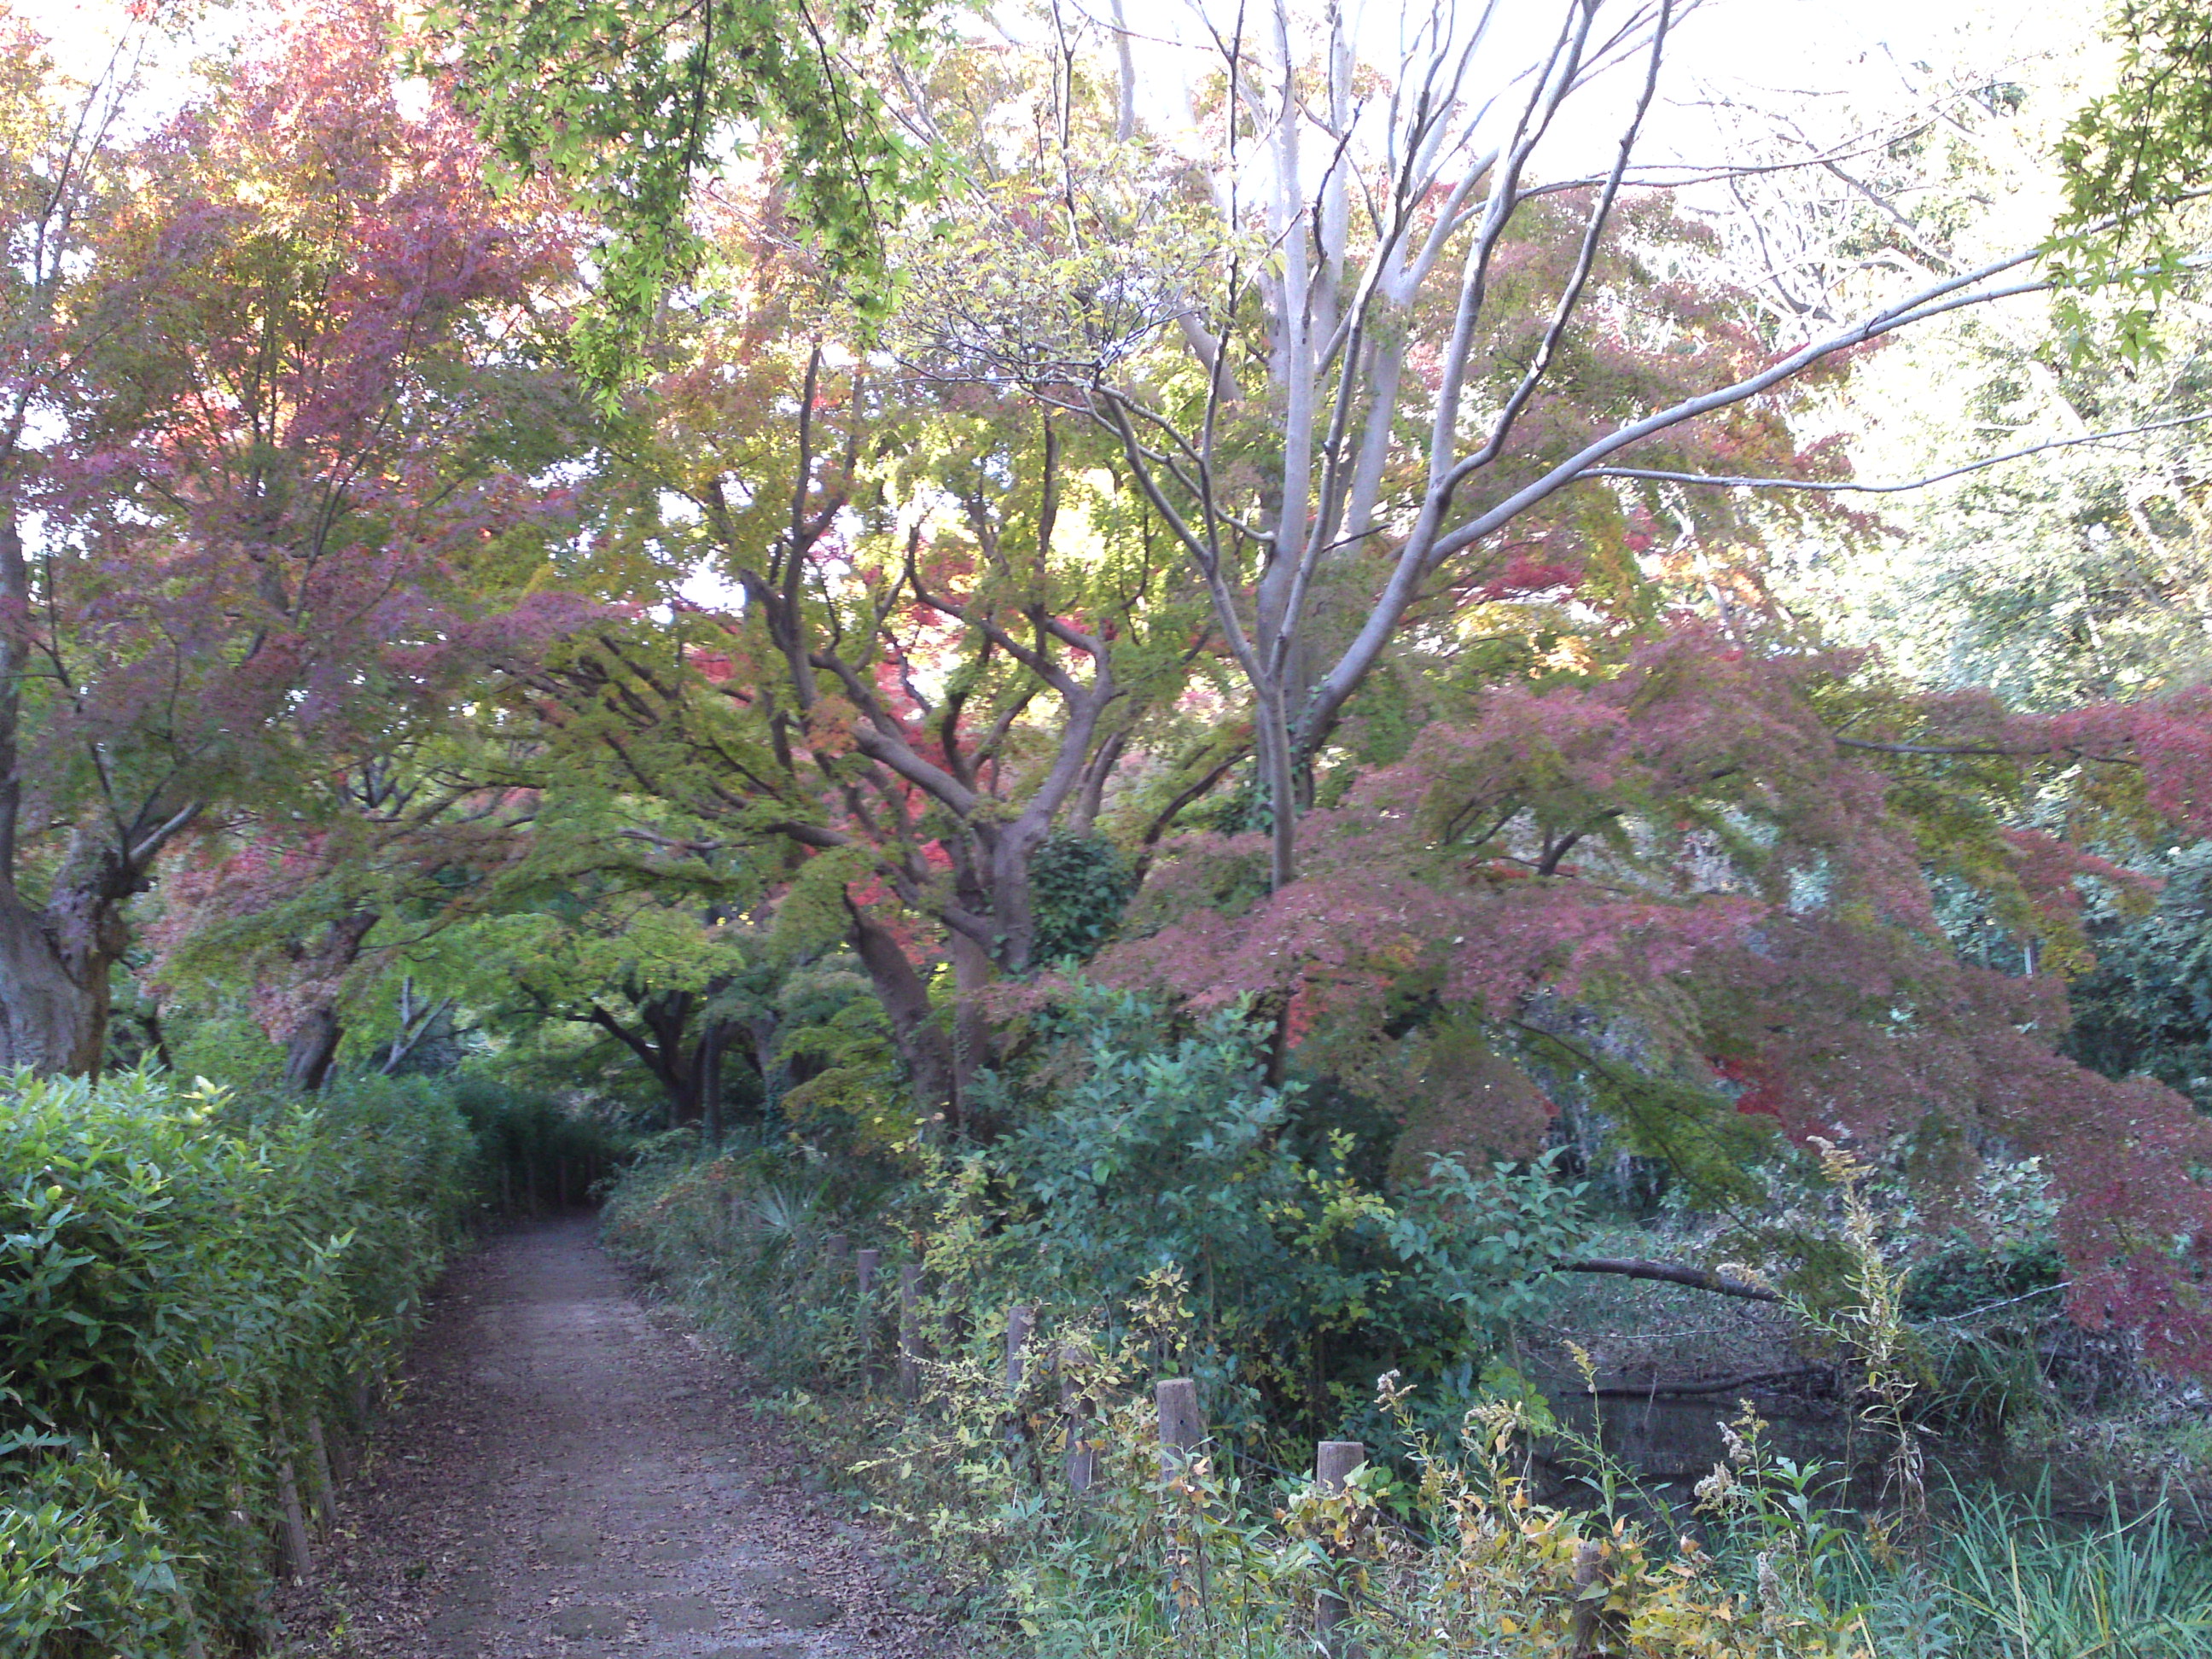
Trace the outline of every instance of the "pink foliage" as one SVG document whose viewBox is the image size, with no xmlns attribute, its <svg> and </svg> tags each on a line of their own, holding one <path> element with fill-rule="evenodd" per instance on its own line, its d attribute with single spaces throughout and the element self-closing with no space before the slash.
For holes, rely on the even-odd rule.
<svg viewBox="0 0 2212 1659">
<path fill-rule="evenodd" d="M 538 202 L 497 199 L 482 182 L 483 152 L 465 117 L 441 97 L 418 117 L 398 107 L 384 6 L 332 2 L 293 13 L 216 98 L 182 114 L 136 157 L 143 181 L 122 213 L 95 233 L 93 324 L 102 343 L 74 364 L 70 438 L 52 457 L 40 506 L 78 556 L 58 567 L 47 607 L 13 621 L 76 686 L 68 705 L 51 705 L 33 747 L 34 791 L 55 811 L 81 780 L 73 757 L 94 744 L 126 756 L 157 751 L 203 788 L 253 772 L 301 741 L 337 749 L 437 702 L 433 690 L 542 651 L 586 618 L 586 607 L 554 593 L 514 600 L 509 545 L 558 530 L 569 494 L 479 457 L 502 392 L 481 370 L 491 337 L 565 278 L 573 261 L 568 229 Z"/>
<path fill-rule="evenodd" d="M 1393 1017 L 1420 1001 L 1479 1015 L 1502 1036 L 1560 1033 L 1541 1012 L 1571 1005 L 1607 1012 L 1642 1069 L 1702 1072 L 1745 1113 L 1774 1118 L 1788 1133 L 1942 1149 L 1958 1175 L 1991 1141 L 2045 1157 L 2064 1195 L 2062 1230 L 2081 1317 L 2137 1325 L 2163 1362 L 2211 1367 L 2212 1126 L 2183 1098 L 2150 1082 L 2111 1082 L 2055 1053 L 2067 1018 L 2061 979 L 2013 976 L 1960 961 L 1937 930 L 1919 842 L 1872 753 L 1838 746 L 1816 696 L 1853 666 L 1846 659 L 1761 658 L 1693 626 L 1638 652 L 1617 677 L 1565 690 L 1492 691 L 1465 720 L 1426 726 L 1403 762 L 1363 776 L 1340 805 L 1301 822 L 1301 881 L 1267 898 L 1260 837 L 1190 836 L 1175 846 L 1149 885 L 1128 939 L 1098 960 L 1101 976 L 1212 1006 L 1249 996 L 1284 999 L 1292 1037 L 1330 1066 L 1380 1043 Z M 2014 754 L 2094 752 L 2142 766 L 2146 794 L 2167 815 L 2201 826 L 2212 803 L 2212 723 L 2196 700 L 2020 721 L 1968 698 L 1937 710 L 1952 728 Z M 2136 879 L 2054 836 L 1992 824 L 1980 878 L 2025 918 L 2064 933 L 2079 907 L 2078 879 Z"/>
</svg>

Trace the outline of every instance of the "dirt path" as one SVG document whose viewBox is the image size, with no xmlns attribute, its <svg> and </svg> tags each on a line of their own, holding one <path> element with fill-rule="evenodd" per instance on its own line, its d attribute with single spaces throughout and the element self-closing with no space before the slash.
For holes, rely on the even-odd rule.
<svg viewBox="0 0 2212 1659">
<path fill-rule="evenodd" d="M 503 1236 L 447 1276 L 414 1351 L 398 1407 L 379 1425 L 367 1474 L 349 1489 L 313 1586 L 286 1598 L 296 1650 L 388 1659 L 549 1659 L 618 1654 L 640 1659 L 900 1659 L 951 1651 L 942 1624 L 906 1606 L 897 1575 L 857 1529 L 837 1523 L 803 1492 L 804 1467 L 774 1427 L 746 1412 L 741 1379 L 669 1315 L 648 1312 L 629 1291 L 582 1219 L 539 1224 Z"/>
</svg>

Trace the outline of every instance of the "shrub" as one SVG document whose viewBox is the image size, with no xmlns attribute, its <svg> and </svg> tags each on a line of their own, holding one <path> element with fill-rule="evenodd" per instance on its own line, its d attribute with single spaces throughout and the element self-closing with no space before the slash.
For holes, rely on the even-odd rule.
<svg viewBox="0 0 2212 1659">
<path fill-rule="evenodd" d="M 174 1651 L 187 1626 L 185 1606 L 164 1529 L 154 1520 L 138 1483 L 104 1455 L 82 1451 L 63 1457 L 44 1445 L 9 1485 L 0 1516 L 0 1635 L 10 1639 L 9 1651 L 62 1658 L 81 1653 L 135 1658 Z"/>
<path fill-rule="evenodd" d="M 920 1257 L 933 1289 L 920 1309 L 920 1397 L 896 1397 L 895 1272 L 866 1300 L 819 1244 L 829 1223 L 808 1188 L 754 1157 L 641 1164 L 609 1205 L 610 1242 L 659 1272 L 715 1333 L 787 1384 L 775 1407 L 800 1427 L 823 1466 L 860 1480 L 871 1503 L 970 1604 L 974 1650 L 1079 1659 L 1176 1654 L 1191 1659 L 1284 1659 L 1313 1651 L 1316 1597 L 1340 1590 L 1352 1599 L 1355 1633 L 1376 1656 L 1607 1655 L 1619 1659 L 1867 1659 L 1826 1584 L 1843 1535 L 1807 1498 L 1817 1471 L 1780 1468 L 1757 1449 L 1731 1477 L 1724 1559 L 1612 1516 L 1571 1514 L 1533 1504 L 1517 1474 L 1527 1435 L 1568 1437 L 1510 1371 L 1447 1433 L 1427 1427 L 1443 1414 L 1393 1376 L 1369 1410 L 1418 1478 L 1405 1482 L 1380 1458 L 1342 1492 L 1326 1492 L 1218 1439 L 1201 1456 L 1162 1463 L 1152 1382 L 1205 1314 L 1177 1269 L 1154 1268 L 1119 1300 L 1042 1305 L 1018 1389 L 1007 1390 L 1006 1299 L 1025 1291 L 1013 1265 L 1036 1260 L 1028 1237 L 994 1225 L 982 1200 L 1007 1190 L 982 1158 L 946 1166 L 931 1188 L 939 1203 Z M 1065 1479 L 1073 1407 L 1096 1456 L 1096 1482 L 1079 1500 Z M 862 1237 L 908 1254 L 882 1215 Z M 1210 1416 L 1234 1388 L 1226 1376 L 1206 1392 Z M 1607 1468 L 1607 1489 L 1626 1488 L 1626 1473 Z"/>
<path fill-rule="evenodd" d="M 1451 1158 L 1431 1159 L 1425 1178 L 1397 1188 L 1380 1181 L 1396 1125 L 1372 1114 L 1361 1133 L 1346 1113 L 1309 1114 L 1301 1086 L 1267 1082 L 1264 1042 L 1232 1012 L 1178 1026 L 1139 998 L 1078 987 L 1047 1026 L 1044 1058 L 1026 1076 L 997 1080 L 1006 1135 L 974 1157 L 965 1181 L 940 1175 L 928 1194 L 929 1229 L 943 1240 L 957 1236 L 957 1212 L 969 1212 L 1009 1296 L 1070 1311 L 1127 1306 L 1153 1274 L 1173 1268 L 1188 1286 L 1193 1314 L 1178 1356 L 1215 1394 L 1221 1426 L 1255 1440 L 1264 1421 L 1294 1443 L 1348 1427 L 1380 1431 L 1370 1406 L 1375 1376 L 1395 1368 L 1420 1385 L 1439 1421 L 1457 1419 L 1478 1373 L 1515 1318 L 1531 1311 L 1536 1288 L 1583 1236 L 1579 1190 L 1554 1178 L 1547 1164 L 1469 1170 Z"/>
<path fill-rule="evenodd" d="M 9 1516 L 0 1650 L 56 1655 L 177 1651 L 184 1628 L 217 1645 L 256 1630 L 268 1567 L 276 1468 L 291 1456 L 304 1476 L 308 1420 L 344 1421 L 359 1382 L 382 1371 L 471 1204 L 474 1147 L 466 1127 L 440 1092 L 427 1085 L 386 1083 L 343 1089 L 313 1109 L 282 1101 L 235 1102 L 204 1085 L 181 1095 L 168 1080 L 134 1073 L 95 1084 L 24 1074 L 0 1082 L 0 1496 Z"/>
<path fill-rule="evenodd" d="M 1353 1619 L 1339 1634 L 1400 1659 L 1952 1659 L 1984 1653 L 2194 1659 L 2212 1636 L 2212 1558 L 2165 1518 L 2085 1529 L 2028 1504 L 1954 1496 L 1950 1514 L 1911 1526 L 1842 1510 L 1842 1471 L 1778 1456 L 1747 1407 L 1727 1425 L 1729 1457 L 1700 1484 L 1694 1510 L 1676 1507 L 1552 1417 L 1540 1396 L 1504 1365 L 1491 1367 L 1465 1416 L 1439 1430 L 1440 1412 L 1393 1376 L 1378 1392 L 1370 1444 L 1395 1446 L 1336 1492 L 1222 1443 L 1163 1471 L 1152 1387 L 1165 1354 L 1205 1316 L 1177 1273 L 1151 1273 L 1120 1306 L 1042 1305 L 1019 1389 L 1006 1390 L 1006 1301 L 1027 1293 L 1015 1270 L 1036 1256 L 988 1200 L 1009 1194 L 981 1158 L 948 1166 L 931 1189 L 949 1196 L 919 1240 L 904 1231 L 921 1214 L 827 1208 L 825 1171 L 762 1152 L 690 1160 L 671 1150 L 626 1176 L 608 1210 L 610 1243 L 660 1274 L 710 1330 L 785 1386 L 771 1406 L 799 1426 L 822 1470 L 852 1482 L 941 1580 L 969 1598 L 970 1650 L 1047 1659 L 1286 1659 L 1316 1653 L 1316 1598 L 1346 1595 Z M 902 1255 L 930 1268 L 919 1398 L 896 1391 L 896 1262 Z M 819 1246 L 832 1228 L 886 1248 L 885 1272 L 868 1303 Z M 1540 1504 L 1525 1479 L 1535 1443 L 1582 1474 L 1587 1509 Z M 1096 1455 L 1094 1485 L 1078 1499 L 1065 1478 L 1072 1419 Z M 1861 1363 L 1887 1365 L 1858 1342 Z"/>
</svg>

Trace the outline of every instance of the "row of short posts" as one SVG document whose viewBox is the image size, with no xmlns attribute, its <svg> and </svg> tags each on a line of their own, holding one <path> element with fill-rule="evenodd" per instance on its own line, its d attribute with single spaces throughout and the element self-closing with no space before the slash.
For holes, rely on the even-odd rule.
<svg viewBox="0 0 2212 1659">
<path fill-rule="evenodd" d="M 276 1510 L 274 1518 L 279 1577 L 296 1585 L 305 1584 L 314 1574 L 314 1540 L 318 1535 L 327 1538 L 337 1527 L 336 1495 L 340 1474 L 349 1474 L 356 1466 L 357 1449 L 343 1434 L 329 1436 L 319 1414 L 307 1418 L 305 1446 L 278 1444 L 276 1463 Z M 188 1599 L 180 1589 L 173 1594 L 185 1629 L 183 1659 L 206 1659 L 206 1652 Z M 356 1382 L 353 1401 L 356 1435 L 365 1437 L 376 1389 L 364 1376 Z M 304 1497 L 300 1476 L 303 1453 L 312 1481 Z M 242 1510 L 234 1515 L 234 1524 L 252 1533 L 254 1525 Z"/>
<path fill-rule="evenodd" d="M 309 1536 L 303 1513 L 293 1460 L 286 1456 L 278 1464 L 278 1494 L 280 1508 L 280 1538 L 284 1574 L 298 1584 L 313 1575 L 313 1564 Z"/>
<path fill-rule="evenodd" d="M 282 1577 L 298 1585 L 313 1577 L 315 1540 L 329 1538 L 337 1525 L 336 1498 L 339 1483 L 357 1473 L 380 1389 L 380 1380 L 366 1370 L 355 1376 L 350 1397 L 351 1426 L 330 1433 L 319 1413 L 306 1417 L 304 1443 L 280 1443 L 277 1449 L 276 1526 L 278 1569 Z M 303 1493 L 301 1476 L 304 1471 L 309 1480 Z"/>
<path fill-rule="evenodd" d="M 1182 1463 L 1194 1456 L 1208 1438 L 1194 1378 L 1171 1378 L 1157 1381 L 1155 1393 L 1164 1476 L 1171 1476 Z M 1352 1615 L 1349 1601 L 1340 1590 L 1332 1587 L 1316 1595 L 1314 1632 L 1322 1650 L 1337 1659 L 1365 1659 L 1365 1651 L 1344 1629 Z M 1350 1476 L 1368 1461 L 1363 1442 L 1330 1439 L 1317 1443 L 1315 1472 L 1316 1483 L 1325 1491 L 1343 1492 Z"/>
<path fill-rule="evenodd" d="M 1066 1443 L 1064 1474 L 1068 1489 L 1079 1497 L 1096 1484 L 1099 1449 L 1091 1405 L 1077 1381 L 1083 1352 L 1071 1344 L 1055 1352 Z M 1208 1437 L 1194 1378 L 1163 1378 L 1154 1385 L 1163 1475 L 1171 1476 L 1201 1449 Z M 924 1357 L 920 1316 L 926 1270 L 919 1264 L 906 1264 L 899 1271 L 896 1388 L 901 1398 L 918 1399 Z M 1352 1616 L 1351 1604 L 1339 1589 L 1329 1589 L 1318 1595 L 1314 1632 L 1322 1650 L 1338 1659 L 1365 1659 L 1364 1650 L 1344 1631 Z M 1007 1308 L 1003 1383 L 1009 1401 L 1018 1396 L 1025 1380 L 1028 1352 L 1036 1324 L 1034 1304 L 1017 1302 Z M 1325 1491 L 1341 1492 L 1352 1474 L 1366 1462 L 1366 1449 L 1361 1441 L 1332 1440 L 1317 1443 L 1315 1480 Z M 834 1273 L 851 1255 L 855 1292 L 865 1304 L 881 1273 L 882 1251 L 870 1247 L 851 1253 L 848 1235 L 832 1232 L 823 1241 L 823 1257 Z M 1009 1439 L 1019 1437 L 1018 1423 L 1009 1422 Z"/>
<path fill-rule="evenodd" d="M 313 1479 L 307 1503 L 303 1504 L 296 1457 L 287 1450 L 277 1462 L 278 1539 L 282 1575 L 297 1583 L 306 1582 L 314 1573 L 313 1537 L 318 1533 L 326 1537 L 335 1528 L 337 1476 L 329 1438 L 319 1415 L 307 1419 L 307 1451 Z M 356 1389 L 356 1401 L 365 1425 L 371 1390 L 365 1383 Z M 310 1505 L 314 1526 L 308 1525 Z"/>
</svg>

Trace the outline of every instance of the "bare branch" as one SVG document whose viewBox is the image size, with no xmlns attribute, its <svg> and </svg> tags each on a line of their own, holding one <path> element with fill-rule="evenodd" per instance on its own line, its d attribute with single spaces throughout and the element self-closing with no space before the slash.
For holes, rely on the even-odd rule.
<svg viewBox="0 0 2212 1659">
<path fill-rule="evenodd" d="M 1616 1275 L 1650 1281 L 1668 1283 L 1741 1298 L 1775 1303 L 1782 1299 L 1774 1290 L 1687 1265 L 1630 1258 L 1590 1258 L 1562 1264 L 1560 1272 Z"/>
<path fill-rule="evenodd" d="M 1909 481 L 1875 483 L 1853 481 L 1827 482 L 1773 477 L 1720 476 L 1612 466 L 1591 468 L 1580 476 L 1587 477 L 1610 477 L 1733 488 L 1832 493 L 1893 494 L 1911 492 L 2014 460 L 2060 449 L 2103 443 L 2142 434 L 2212 422 L 2212 410 L 2142 424 L 2045 441 L 2022 447 Z"/>
</svg>

